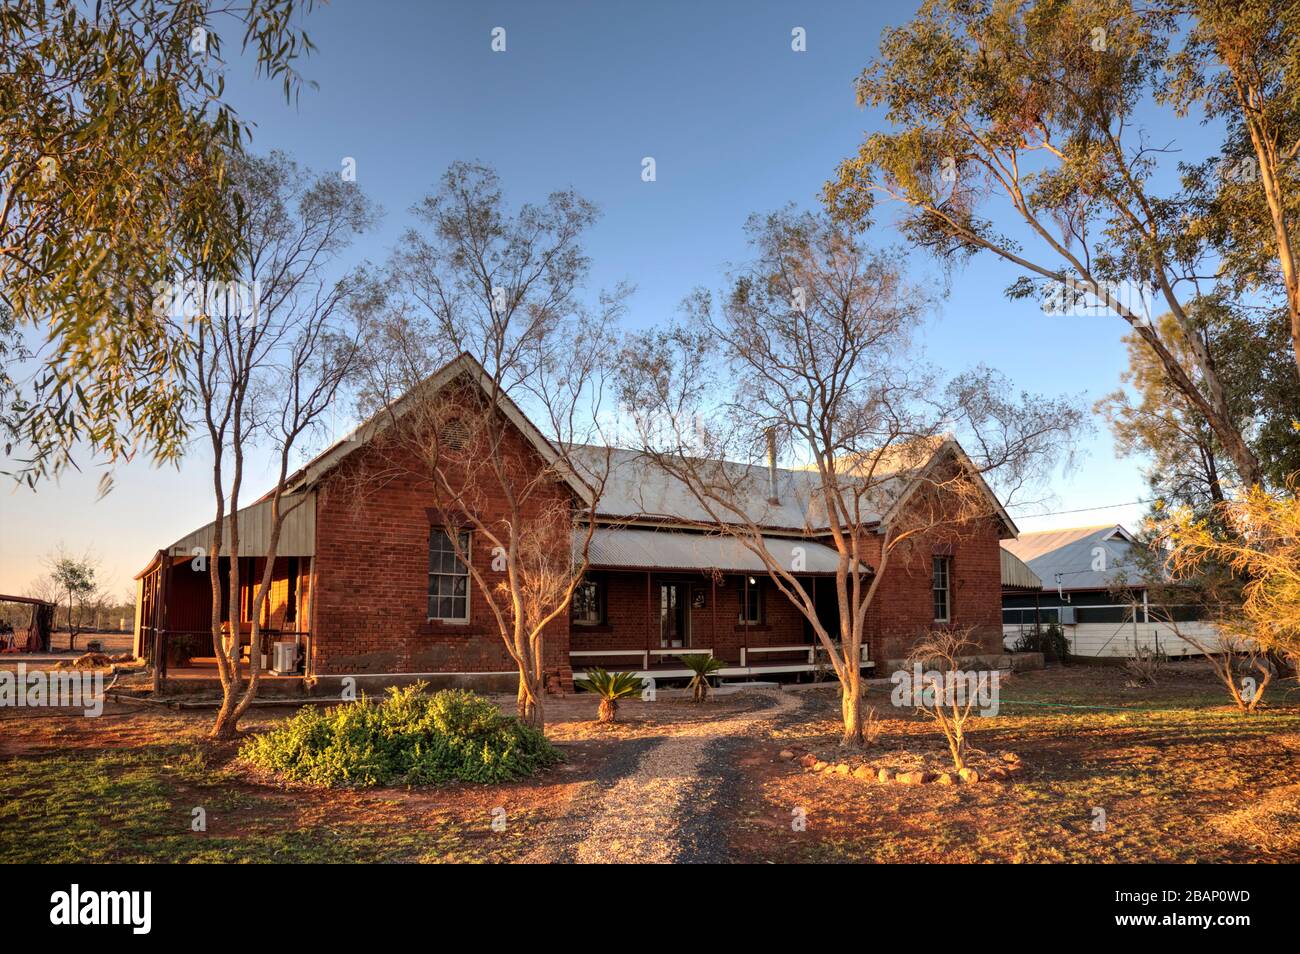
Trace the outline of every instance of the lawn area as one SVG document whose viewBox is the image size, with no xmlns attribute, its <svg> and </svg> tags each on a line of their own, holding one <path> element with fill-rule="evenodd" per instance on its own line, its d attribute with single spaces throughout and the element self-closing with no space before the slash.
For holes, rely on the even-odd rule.
<svg viewBox="0 0 1300 954">
<path fill-rule="evenodd" d="M 882 730 L 873 748 L 845 755 L 836 744 L 836 698 L 829 688 L 794 693 L 766 723 L 748 694 L 718 697 L 700 706 L 680 699 L 626 703 L 614 728 L 593 724 L 595 700 L 582 694 L 551 703 L 549 732 L 567 761 L 529 780 L 502 785 L 348 790 L 288 787 L 259 776 L 236 760 L 236 747 L 204 738 L 211 714 L 109 703 L 99 719 L 50 710 L 0 710 L 0 862 L 240 862 L 387 861 L 426 862 L 569 860 L 572 846 L 587 836 L 613 786 L 630 779 L 646 753 L 722 725 L 703 745 L 701 798 L 685 798 L 683 810 L 706 819 L 724 857 L 744 861 L 1093 861 L 1300 861 L 1300 691 L 1273 689 L 1264 712 L 1245 717 L 1226 707 L 1206 667 L 1196 663 L 1171 666 L 1155 688 L 1128 689 L 1118 670 L 1071 667 L 1018 675 L 1003 683 L 1001 713 L 974 726 L 973 743 L 995 762 L 1005 752 L 1019 756 L 1024 768 L 1007 780 L 957 786 L 907 786 L 812 773 L 779 754 L 784 748 L 870 766 L 940 766 L 944 750 L 932 724 L 889 707 L 888 689 L 871 688 Z M 290 715 L 292 709 L 259 709 L 244 727 L 257 732 Z M 207 831 L 191 830 L 196 807 L 204 810 Z M 727 736 L 724 726 L 742 714 L 745 728 Z M 1097 807 L 1105 810 L 1105 830 L 1094 830 Z M 807 821 L 801 831 L 790 824 L 797 809 Z M 700 818 L 681 817 L 679 828 L 696 828 Z"/>
<path fill-rule="evenodd" d="M 1226 695 L 1203 663 L 1173 663 L 1155 687 L 1129 688 L 1119 670 L 1076 666 L 1018 675 L 1004 682 L 999 716 L 974 720 L 973 745 L 990 753 L 1012 752 L 1021 757 L 1023 770 L 1006 783 L 910 787 L 792 770 L 770 754 L 747 767 L 746 780 L 737 787 L 735 855 L 753 861 L 930 862 L 1259 862 L 1300 860 L 1300 691 L 1271 690 L 1266 710 L 1249 717 L 1223 705 Z M 936 730 L 929 722 L 887 718 L 877 747 L 850 765 L 942 768 L 945 754 Z M 817 752 L 827 759 L 844 758 L 824 739 L 835 723 L 808 720 L 778 733 L 779 745 Z M 807 821 L 804 832 L 791 830 L 793 810 L 801 808 Z"/>
</svg>

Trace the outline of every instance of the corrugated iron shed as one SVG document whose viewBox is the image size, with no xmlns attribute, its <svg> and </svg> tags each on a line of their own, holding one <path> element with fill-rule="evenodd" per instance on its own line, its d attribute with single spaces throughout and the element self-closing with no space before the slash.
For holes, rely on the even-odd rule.
<svg viewBox="0 0 1300 954">
<path fill-rule="evenodd" d="M 1101 590 L 1118 583 L 1134 586 L 1144 585 L 1135 538 L 1120 525 L 1111 524 L 1022 534 L 1017 540 L 1002 540 L 1002 547 L 1024 562 L 1042 581 L 1043 589 L 1054 591 L 1057 586 L 1057 573 L 1062 590 Z"/>
</svg>

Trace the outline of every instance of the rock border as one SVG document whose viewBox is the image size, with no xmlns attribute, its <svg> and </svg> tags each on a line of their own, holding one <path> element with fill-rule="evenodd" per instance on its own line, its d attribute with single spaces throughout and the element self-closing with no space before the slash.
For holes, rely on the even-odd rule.
<svg viewBox="0 0 1300 954">
<path fill-rule="evenodd" d="M 934 783 L 945 786 L 978 784 L 982 781 L 1007 781 L 1022 771 L 1024 767 L 1020 757 L 1014 753 L 1003 753 L 1000 758 L 1004 764 L 982 771 L 967 767 L 958 772 L 934 772 L 923 770 L 898 771 L 888 767 L 876 767 L 866 763 L 853 768 L 846 762 L 829 762 L 807 752 L 800 757 L 796 751 L 787 748 L 779 751 L 778 756 L 783 761 L 795 761 L 807 773 L 850 777 L 859 781 L 914 786 Z"/>
</svg>

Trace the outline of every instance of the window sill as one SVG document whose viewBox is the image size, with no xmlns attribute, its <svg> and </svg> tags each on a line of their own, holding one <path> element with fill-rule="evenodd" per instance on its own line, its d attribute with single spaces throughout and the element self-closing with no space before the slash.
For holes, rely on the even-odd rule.
<svg viewBox="0 0 1300 954">
<path fill-rule="evenodd" d="M 571 621 L 571 628 L 573 633 L 612 633 L 614 629 L 613 625 L 608 623 L 602 623 L 598 624 L 590 623 L 583 623 L 575 621 Z"/>
<path fill-rule="evenodd" d="M 747 631 L 754 632 L 770 632 L 772 629 L 771 625 L 763 623 L 739 623 L 734 626 L 734 632 L 743 632 Z"/>
</svg>

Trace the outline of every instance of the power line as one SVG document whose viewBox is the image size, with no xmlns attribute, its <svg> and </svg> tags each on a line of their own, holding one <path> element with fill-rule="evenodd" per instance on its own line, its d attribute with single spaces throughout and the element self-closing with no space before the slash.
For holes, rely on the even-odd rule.
<svg viewBox="0 0 1300 954">
<path fill-rule="evenodd" d="M 1037 517 L 1078 513 L 1099 510 L 1110 509 L 1152 503 L 1160 498 L 1150 498 L 1127 502 L 1066 510 L 1038 513 L 1023 513 L 1018 515 L 1024 517 Z"/>
</svg>

